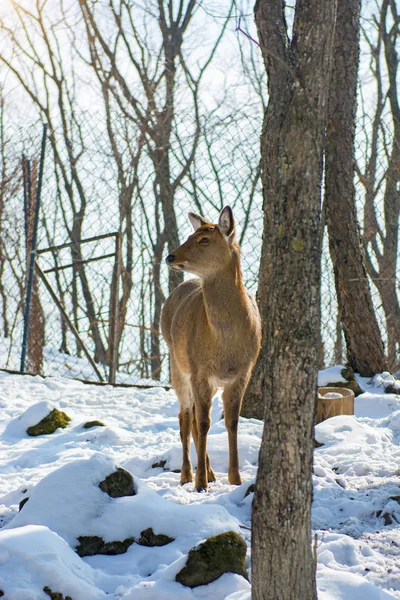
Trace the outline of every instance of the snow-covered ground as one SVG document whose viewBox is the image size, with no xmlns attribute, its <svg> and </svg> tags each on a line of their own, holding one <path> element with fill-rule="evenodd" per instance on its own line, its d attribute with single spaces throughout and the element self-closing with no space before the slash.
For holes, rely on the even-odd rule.
<svg viewBox="0 0 400 600">
<path fill-rule="evenodd" d="M 95 386 L 71 380 L 0 374 L 0 589 L 4 591 L 6 600 L 46 600 L 45 586 L 75 600 L 121 599 L 126 600 L 250 600 L 250 583 L 238 574 L 226 574 L 208 585 L 190 589 L 175 581 L 175 576 L 185 563 L 188 551 L 200 541 L 223 531 L 233 530 L 241 534 L 249 546 L 252 494 L 245 496 L 248 487 L 255 480 L 262 425 L 261 421 L 241 419 L 239 441 L 243 486 L 231 487 L 227 479 L 227 443 L 220 398 L 214 399 L 213 422 L 209 437 L 209 455 L 218 478 L 207 493 L 195 493 L 192 484 L 179 486 L 180 446 L 175 392 L 157 388 L 143 390 Z M 362 381 L 365 391 L 355 402 L 355 416 L 341 416 L 330 419 L 316 426 L 316 439 L 324 445 L 315 450 L 313 524 L 317 539 L 319 600 L 381 600 L 400 597 L 400 396 L 383 393 L 382 377 L 372 384 Z M 105 542 L 138 537 L 148 526 L 175 539 L 163 547 L 148 548 L 133 543 L 124 555 L 112 556 L 98 555 L 81 559 L 75 551 L 79 536 L 101 536 Z M 137 495 L 113 500 L 98 488 L 98 484 L 117 466 L 121 466 L 133 475 Z M 68 426 L 49 436 L 29 437 L 25 429 L 46 415 L 54 406 L 64 411 L 72 418 Z M 84 429 L 82 424 L 97 418 L 107 426 Z M 337 370 L 320 374 L 320 386 L 330 381 Z M 27 497 L 30 501 L 18 512 L 19 502 Z M 166 460 L 164 468 L 151 466 Z M 249 549 L 246 564 L 250 566 Z"/>
</svg>

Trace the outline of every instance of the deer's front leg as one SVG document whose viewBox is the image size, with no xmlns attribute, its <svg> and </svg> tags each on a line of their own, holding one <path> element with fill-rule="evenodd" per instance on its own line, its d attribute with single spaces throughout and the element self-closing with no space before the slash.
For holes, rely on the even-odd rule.
<svg viewBox="0 0 400 600">
<path fill-rule="evenodd" d="M 207 438 L 211 423 L 211 415 L 210 417 L 212 398 L 212 390 L 207 380 L 200 377 L 192 377 L 192 392 L 194 400 L 196 417 L 197 431 L 197 442 L 196 446 L 198 461 L 196 473 L 196 490 L 201 491 L 207 489 L 208 485 L 208 476 L 207 472 L 208 468 L 207 459 Z"/>
<path fill-rule="evenodd" d="M 180 435 L 182 446 L 182 457 L 183 457 L 181 473 L 180 483 L 183 484 L 193 481 L 193 477 L 190 456 L 190 447 L 191 413 L 188 408 L 181 408 L 179 415 Z"/>
<path fill-rule="evenodd" d="M 193 407 L 192 416 L 192 434 L 195 445 L 196 451 L 197 454 L 198 444 L 198 430 L 196 418 L 196 413 Z M 211 466 L 208 454 L 207 452 L 206 457 L 207 471 L 207 475 L 208 483 L 215 482 L 216 480 L 216 476 Z M 214 393 L 211 394 L 214 396 Z"/>
<path fill-rule="evenodd" d="M 225 423 L 228 435 L 229 455 L 228 477 L 230 485 L 240 485 L 242 482 L 239 469 L 239 461 L 237 437 L 238 425 L 239 418 L 242 400 L 248 382 L 249 376 L 239 377 L 232 383 L 226 386 L 222 396 L 224 408 L 224 415 Z"/>
</svg>

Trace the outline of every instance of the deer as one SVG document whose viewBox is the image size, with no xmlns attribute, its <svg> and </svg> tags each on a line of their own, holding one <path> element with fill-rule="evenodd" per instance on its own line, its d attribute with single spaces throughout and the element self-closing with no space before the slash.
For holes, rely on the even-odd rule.
<svg viewBox="0 0 400 600">
<path fill-rule="evenodd" d="M 208 484 L 216 480 L 207 451 L 207 438 L 211 423 L 211 413 L 212 401 L 218 389 L 223 389 L 222 395 L 224 416 L 228 437 L 229 460 L 228 467 L 228 480 L 231 485 L 240 485 L 242 481 L 239 469 L 238 442 L 237 438 L 239 417 L 243 397 L 259 352 L 261 337 L 261 320 L 256 302 L 243 283 L 240 261 L 240 248 L 236 238 L 235 220 L 230 206 L 225 206 L 221 212 L 217 224 L 212 224 L 200 215 L 191 212 L 187 215 L 195 232 L 182 244 L 164 259 L 171 270 L 188 272 L 197 276 L 178 285 L 170 294 L 163 307 L 161 317 L 161 329 L 170 353 L 171 382 L 179 401 L 179 422 L 182 451 L 181 485 L 194 481 L 190 455 L 190 442 L 192 434 L 198 459 L 195 480 L 195 488 L 198 492 L 207 490 Z"/>
</svg>

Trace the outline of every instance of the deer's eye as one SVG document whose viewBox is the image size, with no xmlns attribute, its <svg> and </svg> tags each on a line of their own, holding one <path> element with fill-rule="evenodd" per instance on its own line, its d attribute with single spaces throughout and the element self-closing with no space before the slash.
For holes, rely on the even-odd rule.
<svg viewBox="0 0 400 600">
<path fill-rule="evenodd" d="M 204 237 L 200 239 L 199 242 L 201 244 L 207 244 L 209 241 L 210 240 L 206 237 Z"/>
</svg>

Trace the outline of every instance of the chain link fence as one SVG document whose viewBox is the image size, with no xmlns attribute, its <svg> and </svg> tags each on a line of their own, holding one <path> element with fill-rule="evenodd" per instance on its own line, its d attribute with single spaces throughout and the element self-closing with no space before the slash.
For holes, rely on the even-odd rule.
<svg viewBox="0 0 400 600">
<path fill-rule="evenodd" d="M 167 351 L 159 330 L 160 309 L 174 282 L 163 261 L 171 241 L 170 232 L 175 228 L 182 242 L 192 231 L 186 215 L 189 210 L 200 213 L 215 222 L 219 211 L 226 203 L 232 206 L 236 220 L 242 252 L 242 267 L 245 283 L 252 293 L 256 293 L 262 235 L 262 195 L 259 165 L 259 141 L 261 118 L 241 114 L 194 123 L 189 118 L 175 119 L 171 148 L 161 149 L 146 145 L 127 120 L 104 120 L 98 115 L 84 114 L 70 124 L 63 123 L 48 132 L 39 217 L 36 263 L 26 370 L 45 375 L 144 384 L 156 379 L 166 382 L 169 377 Z M 31 246 L 42 127 L 38 124 L 25 130 L 2 128 L 0 139 L 3 164 L 0 197 L 0 368 L 20 370 L 28 263 Z M 390 357 L 393 371 L 397 368 L 397 332 L 389 331 L 394 315 L 398 315 L 398 208 L 393 204 L 389 227 L 386 194 L 390 140 L 387 135 L 380 137 L 373 199 L 364 174 L 369 159 L 359 133 L 357 195 L 361 231 L 367 253 L 373 299 L 385 344 L 395 338 L 395 350 Z M 321 332 L 323 365 L 327 366 L 345 361 L 345 348 L 337 311 L 336 295 L 326 233 L 323 245 L 321 288 L 322 315 Z M 390 300 L 380 280 L 384 277 L 393 277 Z M 391 257 L 391 272 L 383 272 L 381 256 Z"/>
</svg>

